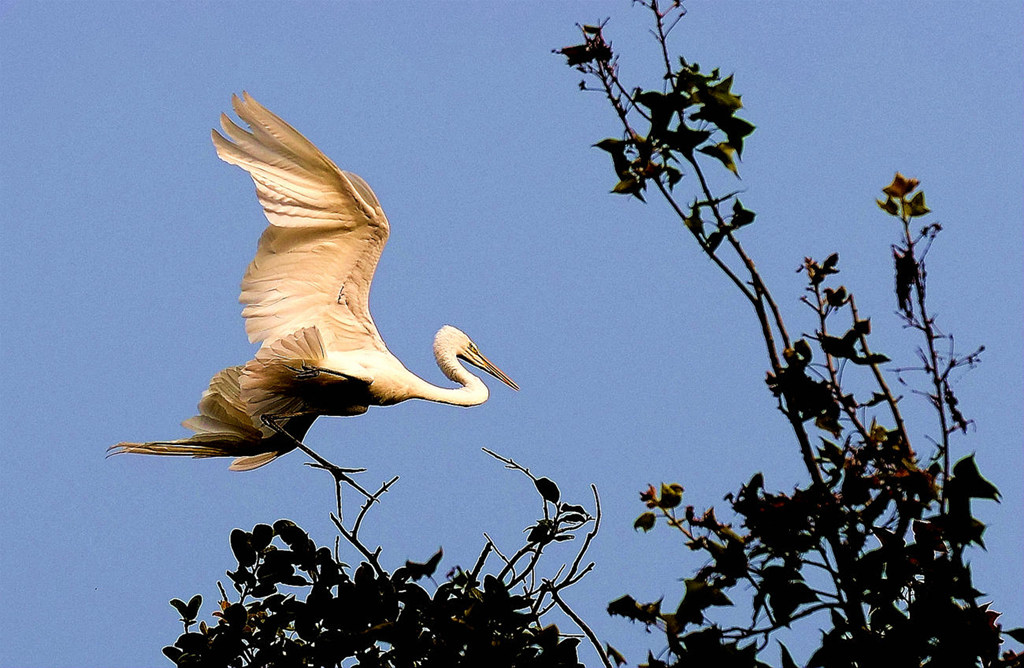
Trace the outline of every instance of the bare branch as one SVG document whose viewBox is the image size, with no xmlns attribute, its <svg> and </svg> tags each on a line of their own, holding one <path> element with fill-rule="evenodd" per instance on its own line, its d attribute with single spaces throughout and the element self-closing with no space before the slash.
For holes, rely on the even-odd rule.
<svg viewBox="0 0 1024 668">
<path fill-rule="evenodd" d="M 606 652 L 595 634 L 582 618 L 569 606 L 564 601 L 559 595 L 558 590 L 554 588 L 550 590 L 553 600 L 558 606 L 583 632 L 587 637 L 598 654 L 606 668 L 612 668 L 612 664 Z"/>
</svg>

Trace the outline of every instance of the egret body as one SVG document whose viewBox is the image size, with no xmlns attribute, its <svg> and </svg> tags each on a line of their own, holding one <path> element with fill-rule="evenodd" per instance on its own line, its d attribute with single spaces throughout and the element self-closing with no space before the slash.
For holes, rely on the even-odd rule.
<svg viewBox="0 0 1024 668">
<path fill-rule="evenodd" d="M 212 136 L 218 157 L 249 172 L 269 223 L 260 239 L 256 255 L 243 277 L 240 295 L 248 338 L 261 344 L 254 358 L 243 366 L 227 368 L 215 375 L 199 403 L 199 414 L 182 424 L 196 432 L 191 438 L 172 441 L 116 444 L 111 452 L 202 457 L 233 456 L 232 469 L 250 471 L 297 447 L 315 418 L 321 415 L 351 416 L 363 413 L 372 405 L 387 406 L 413 398 L 460 406 L 475 406 L 488 400 L 488 386 L 464 367 L 463 361 L 482 369 L 516 390 L 518 386 L 479 352 L 467 335 L 453 326 L 443 326 L 434 339 L 434 356 L 443 374 L 460 388 L 437 387 L 412 373 L 387 349 L 370 315 L 368 303 L 371 281 L 391 228 L 376 196 L 363 179 L 338 167 L 295 129 L 244 93 L 242 98 L 233 97 L 234 112 L 249 127 L 247 131 L 222 114 L 223 135 L 214 130 Z"/>
</svg>

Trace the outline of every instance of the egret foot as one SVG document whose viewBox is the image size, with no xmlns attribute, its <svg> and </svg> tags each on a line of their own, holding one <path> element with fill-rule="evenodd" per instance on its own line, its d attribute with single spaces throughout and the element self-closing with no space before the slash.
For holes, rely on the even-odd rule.
<svg viewBox="0 0 1024 668">
<path fill-rule="evenodd" d="M 349 474 L 366 472 L 366 468 L 347 468 L 339 467 L 320 455 L 293 436 L 279 424 L 278 420 L 296 416 L 288 415 L 268 415 L 264 414 L 259 417 L 264 424 L 291 441 L 295 447 L 308 455 L 315 462 L 306 465 L 328 471 L 334 477 L 337 488 L 338 511 L 341 516 L 341 484 L 346 483 L 369 500 L 375 500 L 374 496 L 351 478 Z"/>
</svg>

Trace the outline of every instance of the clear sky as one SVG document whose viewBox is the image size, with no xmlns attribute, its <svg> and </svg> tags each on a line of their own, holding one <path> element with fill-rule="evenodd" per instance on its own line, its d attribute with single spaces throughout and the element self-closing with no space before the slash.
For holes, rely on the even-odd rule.
<svg viewBox="0 0 1024 668">
<path fill-rule="evenodd" d="M 657 55 L 642 12 L 625 3 L 68 3 L 1 0 L 0 4 L 1 370 L 0 664 L 4 666 L 168 666 L 159 650 L 181 631 L 168 599 L 202 593 L 210 603 L 231 560 L 228 531 L 287 516 L 331 544 L 329 481 L 293 455 L 251 474 L 229 473 L 226 462 L 132 457 L 104 459 L 105 447 L 122 440 L 177 438 L 213 372 L 251 357 L 237 303 L 238 285 L 265 222 L 245 173 L 217 160 L 208 135 L 234 94 L 247 90 L 375 188 L 393 227 L 371 295 L 374 318 L 390 349 L 414 372 L 439 383 L 429 344 L 441 324 L 456 324 L 523 387 L 517 394 L 494 382 L 489 403 L 467 410 L 418 402 L 317 422 L 306 441 L 339 464 L 368 467 L 367 485 L 399 474 L 402 479 L 370 519 L 367 539 L 383 543 L 388 568 L 445 548 L 441 571 L 475 560 L 485 529 L 502 545 L 514 545 L 539 508 L 529 484 L 480 452 L 485 445 L 558 481 L 566 498 L 587 503 L 591 481 L 602 493 L 606 523 L 590 554 L 598 568 L 567 597 L 603 637 L 636 662 L 663 641 L 603 611 L 620 594 L 679 601 L 680 583 L 699 563 L 668 530 L 636 535 L 637 492 L 649 483 L 675 479 L 686 487 L 685 504 L 712 505 L 762 469 L 770 487 L 785 490 L 802 479 L 795 445 L 762 382 L 766 366 L 752 314 L 659 202 L 647 206 L 608 193 L 614 179 L 606 155 L 590 146 L 617 128 L 601 97 L 578 91 L 578 78 L 551 49 L 578 42 L 574 23 L 612 17 L 607 30 L 623 57 L 623 75 L 651 87 Z M 897 361 L 912 362 L 913 345 L 894 315 L 890 245 L 897 231 L 872 200 L 897 169 L 919 178 L 945 231 L 929 257 L 932 307 L 965 349 L 985 343 L 984 364 L 958 384 L 963 407 L 978 427 L 955 445 L 958 453 L 976 452 L 981 469 L 1005 494 L 1002 505 L 979 504 L 989 550 L 973 552 L 977 580 L 1011 628 L 1024 624 L 1022 361 L 1022 9 L 1019 1 L 980 3 L 694 3 L 673 40 L 678 54 L 734 74 L 750 120 L 759 127 L 743 151 L 743 203 L 759 215 L 744 237 L 795 329 L 813 330 L 795 269 L 804 256 L 841 252 L 844 281 L 874 325 L 876 347 Z M 931 414 L 906 399 L 920 441 Z"/>
</svg>

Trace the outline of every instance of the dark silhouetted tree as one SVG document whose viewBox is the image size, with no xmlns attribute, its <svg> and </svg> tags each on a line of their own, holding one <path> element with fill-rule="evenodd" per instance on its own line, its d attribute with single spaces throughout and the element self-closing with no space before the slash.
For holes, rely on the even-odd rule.
<svg viewBox="0 0 1024 668">
<path fill-rule="evenodd" d="M 680 533 L 686 549 L 703 554 L 707 564 L 684 578 L 684 593 L 674 609 L 624 596 L 610 604 L 607 611 L 664 631 L 666 651 L 648 656 L 646 666 L 761 666 L 774 633 L 813 618 L 803 629 L 825 628 L 807 666 L 1020 666 L 1024 658 L 1010 650 L 1000 657 L 1002 635 L 996 614 L 972 585 L 971 566 L 964 556 L 972 545 L 983 546 L 984 525 L 971 513 L 972 500 L 999 500 L 999 492 L 980 473 L 972 455 L 954 461 L 951 436 L 968 428 L 951 383 L 952 371 L 977 364 L 982 348 L 961 354 L 928 311 L 925 255 L 943 228 L 931 220 L 919 182 L 896 173 L 877 205 L 893 219 L 896 305 L 908 331 L 922 339 L 913 366 L 895 369 L 898 380 L 926 398 L 938 418 L 933 437 L 918 451 L 912 446 L 898 398 L 889 387 L 888 357 L 870 347 L 871 320 L 859 314 L 853 294 L 837 282 L 839 254 L 802 262 L 807 288 L 801 301 L 814 312 L 817 328 L 812 335 L 790 336 L 780 308 L 742 241 L 743 229 L 756 219 L 734 193 L 715 194 L 705 173 L 721 167 L 738 176 L 737 161 L 755 126 L 737 115 L 743 106 L 731 77 L 670 55 L 669 32 L 685 14 L 682 4 L 640 0 L 651 17 L 664 68 L 656 88 L 645 89 L 620 80 L 618 55 L 605 37 L 605 25 L 580 25 L 583 43 L 557 50 L 584 76 L 581 89 L 601 93 L 621 123 L 622 135 L 601 140 L 595 145 L 610 155 L 616 179 L 612 192 L 640 199 L 653 192 L 667 203 L 700 248 L 750 305 L 767 351 L 766 385 L 792 430 L 808 481 L 791 492 L 769 492 L 760 472 L 727 498 L 734 520 L 722 522 L 713 510 L 682 505 L 683 486 L 672 482 L 640 492 L 646 508 L 634 525 L 648 532 L 660 523 Z M 733 605 L 728 593 L 738 587 L 752 590 L 750 623 L 731 627 L 715 623 L 715 607 Z M 781 642 L 781 666 L 798 665 Z M 847 389 L 853 383 L 874 387 L 867 393 Z M 680 185 L 695 181 L 685 201 Z M 1024 641 L 1024 629 L 1007 632 Z"/>
</svg>

